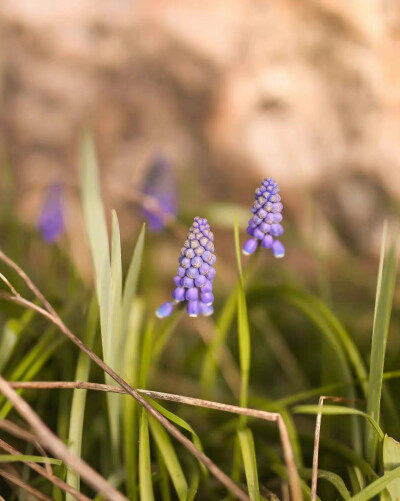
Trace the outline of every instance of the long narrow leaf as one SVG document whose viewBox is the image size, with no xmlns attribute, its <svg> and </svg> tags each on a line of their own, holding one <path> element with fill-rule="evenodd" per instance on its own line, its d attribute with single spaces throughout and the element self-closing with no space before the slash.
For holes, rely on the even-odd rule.
<svg viewBox="0 0 400 501">
<path fill-rule="evenodd" d="M 392 438 L 386 435 L 383 442 L 383 461 L 384 469 L 385 473 L 388 473 L 394 469 L 400 467 L 400 443 L 396 441 Z M 391 497 L 392 501 L 400 500 L 400 478 L 397 478 L 388 484 L 387 489 Z"/>
<path fill-rule="evenodd" d="M 151 466 L 150 449 L 147 411 L 143 408 L 141 413 L 140 428 L 139 455 L 139 468 L 140 490 L 140 497 L 141 501 L 154 501 Z"/>
<path fill-rule="evenodd" d="M 394 243 L 391 246 L 385 261 L 386 227 L 385 228 L 382 244 L 381 255 L 378 277 L 373 332 L 372 338 L 370 370 L 368 387 L 367 404 L 367 412 L 373 419 L 379 423 L 382 387 L 383 370 L 392 305 L 396 275 L 396 251 Z M 367 453 L 367 457 L 372 466 L 375 464 L 377 443 L 376 437 L 369 428 L 366 433 L 366 440 L 365 445 Z"/>
<path fill-rule="evenodd" d="M 169 436 L 161 424 L 152 417 L 150 417 L 149 421 L 151 433 L 159 450 L 163 457 L 163 459 L 177 494 L 180 501 L 185 501 L 188 494 L 188 487 L 186 479 L 176 453 Z"/>
<path fill-rule="evenodd" d="M 247 428 L 248 429 L 239 430 L 238 433 L 239 439 L 243 460 L 247 483 L 249 494 L 251 501 L 260 501 L 260 495 L 258 481 L 258 477 L 257 466 L 253 436 L 251 430 Z"/>
<path fill-rule="evenodd" d="M 71 451 L 76 457 L 81 457 L 83 430 L 87 390 L 76 389 L 73 393 L 71 408 L 68 438 L 68 444 Z M 96 303 L 92 300 L 88 315 L 85 343 L 90 349 L 92 349 L 96 333 L 98 318 L 98 309 Z M 89 377 L 89 373 L 91 360 L 82 350 L 79 354 L 76 368 L 75 377 L 75 381 L 87 381 Z M 66 482 L 79 491 L 80 485 L 80 477 L 78 473 L 69 468 L 67 472 Z M 75 497 L 66 492 L 66 501 L 73 501 Z"/>
<path fill-rule="evenodd" d="M 371 416 L 366 413 L 359 410 L 348 407 L 331 405 L 326 405 L 322 407 L 315 405 L 304 405 L 302 406 L 298 406 L 294 408 L 294 413 L 305 414 L 317 414 L 320 412 L 325 415 L 358 415 L 364 417 L 370 424 L 377 437 L 383 441 L 384 435 L 379 425 Z"/>
<path fill-rule="evenodd" d="M 384 490 L 389 485 L 393 482 L 392 481 L 400 478 L 400 466 L 388 473 L 386 473 L 381 477 L 373 482 L 357 494 L 350 499 L 353 501 L 366 501 L 372 498 Z"/>
</svg>

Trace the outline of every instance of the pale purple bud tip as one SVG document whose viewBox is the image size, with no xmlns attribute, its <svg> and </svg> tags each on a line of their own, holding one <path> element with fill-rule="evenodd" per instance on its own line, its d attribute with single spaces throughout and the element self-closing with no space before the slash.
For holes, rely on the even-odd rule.
<svg viewBox="0 0 400 501">
<path fill-rule="evenodd" d="M 161 319 L 170 316 L 174 308 L 174 303 L 172 302 L 165 302 L 164 304 L 159 307 L 156 311 L 156 316 Z"/>
<path fill-rule="evenodd" d="M 200 303 L 200 313 L 205 316 L 211 316 L 213 313 L 214 312 L 213 307 L 212 305 L 207 305 L 201 302 Z"/>
<path fill-rule="evenodd" d="M 190 317 L 196 317 L 199 315 L 200 309 L 200 305 L 199 301 L 188 301 L 187 306 L 187 313 L 188 313 Z"/>
<path fill-rule="evenodd" d="M 272 250 L 275 258 L 283 258 L 285 254 L 285 250 L 284 245 L 280 242 L 281 241 L 275 240 L 272 245 Z"/>
<path fill-rule="evenodd" d="M 258 244 L 257 240 L 253 238 L 248 240 L 247 240 L 244 245 L 242 251 L 244 255 L 250 255 L 254 253 L 257 248 Z"/>
</svg>

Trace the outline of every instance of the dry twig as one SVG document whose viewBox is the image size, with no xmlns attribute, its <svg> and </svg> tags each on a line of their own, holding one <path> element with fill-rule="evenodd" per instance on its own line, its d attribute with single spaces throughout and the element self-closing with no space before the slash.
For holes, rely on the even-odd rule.
<svg viewBox="0 0 400 501">
<path fill-rule="evenodd" d="M 127 501 L 127 498 L 120 493 L 113 487 L 100 475 L 85 462 L 81 459 L 73 455 L 68 448 L 46 425 L 29 405 L 26 401 L 22 399 L 3 377 L 0 374 L 0 391 L 7 399 L 11 401 L 15 408 L 24 419 L 30 424 L 42 446 L 49 450 L 57 457 L 63 460 L 69 466 L 80 474 L 86 481 L 90 485 L 101 493 L 111 501 Z"/>
<path fill-rule="evenodd" d="M 33 495 L 38 499 L 45 501 L 53 501 L 53 499 L 42 493 L 36 489 L 30 486 L 23 481 L 18 477 L 8 472 L 3 469 L 0 469 L 0 476 L 4 478 L 10 482 L 20 487 L 29 493 Z"/>
<path fill-rule="evenodd" d="M 292 448 L 286 426 L 280 414 L 261 410 L 241 407 L 232 405 L 179 395 L 147 390 L 137 389 L 136 391 L 141 394 L 156 399 L 164 400 L 226 412 L 264 420 L 268 422 L 277 422 L 282 444 L 284 456 L 288 472 L 289 479 L 293 480 L 298 475 Z M 123 394 L 128 392 L 119 387 L 103 384 L 83 382 L 53 382 L 31 381 L 29 382 L 10 382 L 10 385 L 17 389 L 80 389 L 119 393 Z M 302 499 L 294 497 L 293 484 L 292 486 L 292 493 L 293 499 Z"/>
<path fill-rule="evenodd" d="M 41 307 L 18 295 L 0 294 L 3 298 L 37 312 L 55 324 L 65 336 L 69 338 L 79 349 L 83 351 L 105 372 L 133 397 L 183 445 L 230 491 L 239 499 L 243 501 L 249 501 L 248 495 L 233 482 L 231 478 L 227 475 L 207 456 L 201 451 L 181 432 L 150 404 L 109 366 L 68 329 L 51 305 L 40 291 L 21 268 L 0 250 L 0 259 L 13 268 L 24 281 L 37 298 L 42 302 L 46 309 Z M 51 433 L 53 438 L 58 440 L 57 445 L 62 444 L 64 449 L 58 447 L 57 453 L 51 448 L 52 452 L 74 468 L 70 462 L 76 463 L 77 458 L 70 453 L 68 449 L 46 426 L 31 409 L 8 384 L 0 375 L 0 385 L 10 398 L 13 403 L 18 401 L 23 416 L 29 423 L 29 418 L 34 420 L 37 427 L 34 432 L 47 434 L 47 431 Z M 94 477 L 85 467 L 85 473 L 80 467 L 79 472 L 82 477 L 93 486 Z M 104 479 L 84 463 L 95 475 L 97 479 L 104 488 Z M 126 499 L 116 497 L 108 499 Z M 113 490 L 120 496 L 122 495 Z"/>
<path fill-rule="evenodd" d="M 51 473 L 51 474 L 43 467 L 36 463 L 28 461 L 24 463 L 30 468 L 48 480 L 56 486 L 72 495 L 79 501 L 90 501 L 90 498 L 81 493 L 71 486 L 66 483 L 58 477 Z M 0 448 L 12 455 L 19 455 L 22 453 L 10 445 L 6 442 L 0 439 Z M 1 423 L 5 421 L 0 421 Z"/>
</svg>

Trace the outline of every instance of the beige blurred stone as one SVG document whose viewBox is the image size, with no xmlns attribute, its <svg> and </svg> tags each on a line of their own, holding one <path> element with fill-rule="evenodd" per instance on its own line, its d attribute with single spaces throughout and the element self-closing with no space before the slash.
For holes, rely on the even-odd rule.
<svg viewBox="0 0 400 501">
<path fill-rule="evenodd" d="M 3 140 L 18 176 L 22 214 L 31 221 L 36 218 L 45 184 L 60 177 L 68 186 L 71 219 L 79 217 L 77 189 L 77 148 L 81 127 L 90 123 L 95 130 L 101 163 L 103 185 L 108 205 L 123 210 L 126 201 L 122 195 L 139 184 L 151 156 L 163 150 L 180 169 L 194 169 L 204 184 L 197 189 L 213 198 L 246 201 L 260 177 L 271 175 L 279 180 L 295 217 L 305 188 L 312 193 L 325 186 L 334 194 L 336 180 L 361 175 L 373 178 L 391 196 L 400 197 L 400 6 L 395 0 L 147 0 L 96 0 L 57 2 L 46 0 L 1 0 L 0 9 L 3 60 L 2 109 Z M 80 254 L 81 238 L 70 235 L 75 256 Z M 351 217 L 346 203 L 342 217 Z M 81 222 L 70 225 L 81 233 Z M 368 224 L 368 213 L 363 215 L 363 224 Z"/>
</svg>

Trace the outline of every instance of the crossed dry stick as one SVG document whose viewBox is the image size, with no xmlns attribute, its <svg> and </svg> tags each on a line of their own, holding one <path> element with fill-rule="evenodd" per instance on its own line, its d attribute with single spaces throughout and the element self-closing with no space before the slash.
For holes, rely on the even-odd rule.
<svg viewBox="0 0 400 501">
<path fill-rule="evenodd" d="M 1 278 L 11 291 L 11 294 L 1 293 L 1 297 L 38 313 L 49 320 L 59 328 L 62 333 L 84 352 L 105 372 L 118 383 L 122 389 L 117 391 L 127 393 L 133 397 L 183 445 L 238 499 L 245 501 L 249 501 L 248 495 L 241 489 L 207 456 L 201 451 L 181 432 L 146 400 L 139 391 L 134 389 L 78 338 L 71 332 L 44 296 L 32 281 L 18 265 L 0 250 L 0 259 L 9 266 L 16 271 L 39 301 L 43 304 L 43 308 L 22 297 L 4 276 L 0 274 Z M 27 403 L 22 399 L 11 385 L 0 374 L 0 392 L 9 399 L 20 414 L 30 425 L 34 432 L 39 443 L 77 472 L 90 485 L 111 501 L 126 501 L 125 497 L 110 485 L 107 481 L 85 462 L 71 453 L 68 448 L 47 426 Z M 302 496 L 299 477 L 286 425 L 279 413 L 270 413 L 253 409 L 248 409 L 195 399 L 190 399 L 192 404 L 260 418 L 268 421 L 277 423 L 281 438 L 284 456 L 288 472 L 289 482 L 293 501 L 302 501 Z M 174 394 L 174 398 L 188 399 L 188 397 L 181 397 Z"/>
</svg>

